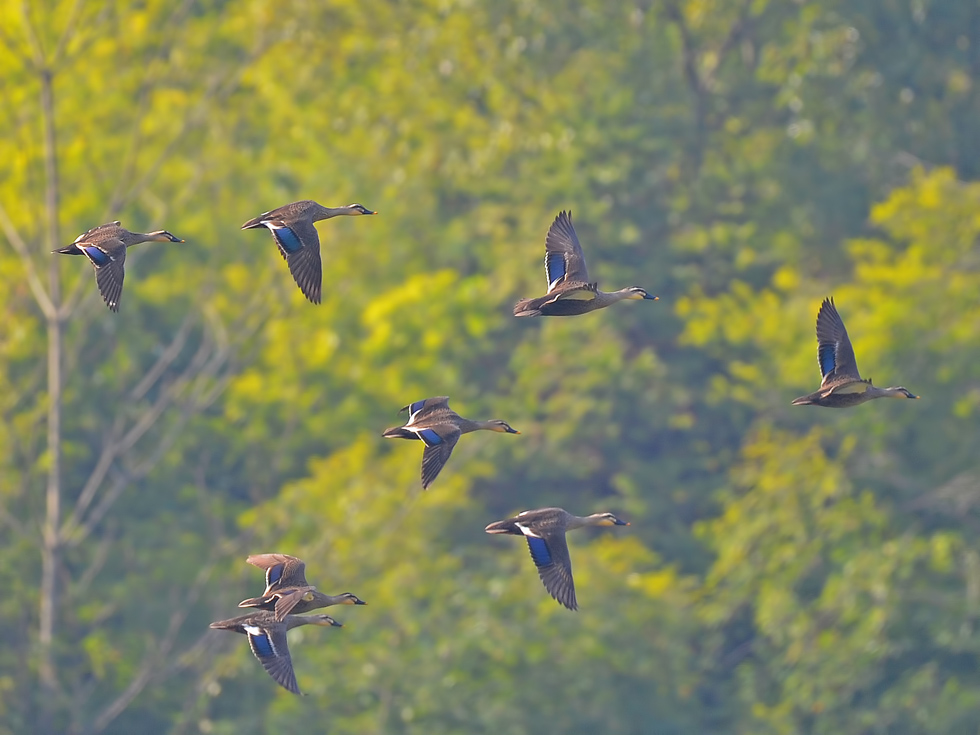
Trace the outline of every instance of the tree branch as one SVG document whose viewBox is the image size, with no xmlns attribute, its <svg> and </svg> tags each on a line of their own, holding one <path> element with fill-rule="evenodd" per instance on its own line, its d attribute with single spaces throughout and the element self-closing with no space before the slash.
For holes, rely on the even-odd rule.
<svg viewBox="0 0 980 735">
<path fill-rule="evenodd" d="M 194 319 L 189 313 L 183 321 L 168 346 L 160 355 L 156 362 L 138 383 L 134 386 L 129 395 L 129 401 L 137 401 L 142 399 L 150 389 L 170 366 L 184 348 Z"/>
<path fill-rule="evenodd" d="M 186 595 L 174 607 L 169 619 L 166 633 L 153 649 L 147 652 L 137 672 L 126 689 L 102 710 L 92 723 L 91 733 L 103 732 L 114 719 L 120 715 L 154 678 L 161 677 L 169 672 L 159 673 L 160 663 L 168 657 L 176 642 L 177 637 L 191 607 L 197 600 L 207 585 L 214 566 L 214 558 L 201 566 L 194 582 L 187 590 Z"/>
<path fill-rule="evenodd" d="M 70 541 L 74 545 L 81 540 L 75 532 L 80 527 L 88 524 L 84 520 L 85 512 L 95 497 L 115 459 L 132 448 L 153 425 L 178 396 L 181 389 L 189 383 L 192 375 L 205 366 L 210 348 L 210 340 L 205 339 L 184 373 L 163 390 L 155 402 L 141 413 L 134 423 L 123 434 L 120 420 L 113 430 L 69 517 L 61 528 L 61 536 L 66 542 Z M 179 333 L 173 341 L 178 342 L 183 340 Z M 145 377 L 137 387 L 142 387 Z M 155 372 L 156 364 L 149 372 Z M 149 390 L 148 385 L 141 390 Z"/>
<path fill-rule="evenodd" d="M 49 320 L 57 317 L 57 311 L 48 293 L 43 286 L 30 254 L 28 247 L 10 218 L 4 206 L 0 202 L 0 226 L 3 230 L 6 237 L 23 263 L 26 273 L 29 286 L 44 316 Z"/>
<path fill-rule="evenodd" d="M 36 72 L 43 72 L 45 65 L 45 55 L 38 36 L 31 21 L 29 13 L 32 4 L 24 1 L 21 5 L 21 14 L 26 36 L 31 54 L 31 61 Z"/>
<path fill-rule="evenodd" d="M 694 165 L 696 171 L 700 169 L 703 159 L 703 150 L 706 131 L 707 102 L 706 95 L 706 89 L 697 67 L 698 59 L 698 54 L 695 42 L 685 19 L 682 11 L 677 4 L 671 3 L 666 6 L 665 11 L 667 18 L 675 24 L 679 31 L 682 43 L 683 67 L 685 77 L 695 99 L 695 108 L 694 112 L 696 136 L 696 147 Z"/>
<path fill-rule="evenodd" d="M 76 0 L 68 14 L 64 31 L 60 37 L 55 49 L 50 58 L 50 65 L 55 68 L 59 63 L 66 49 L 78 26 L 78 18 L 85 0 Z"/>
<path fill-rule="evenodd" d="M 0 24 L 0 39 L 13 55 L 21 61 L 25 68 L 31 68 L 33 65 L 33 60 L 30 54 L 20 49 L 13 38 L 7 34 L 4 27 Z"/>
</svg>

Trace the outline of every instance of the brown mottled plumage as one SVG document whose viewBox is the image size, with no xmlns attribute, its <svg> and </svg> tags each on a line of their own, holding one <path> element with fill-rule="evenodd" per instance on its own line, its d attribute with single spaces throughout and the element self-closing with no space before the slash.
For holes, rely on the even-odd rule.
<svg viewBox="0 0 980 735">
<path fill-rule="evenodd" d="M 124 265 L 127 248 L 140 243 L 152 241 L 181 243 L 185 242 L 164 229 L 147 233 L 132 232 L 120 226 L 119 220 L 92 228 L 81 235 L 70 245 L 53 251 L 60 254 L 84 255 L 94 267 L 98 287 L 108 308 L 114 312 L 118 312 L 124 277 Z"/>
<path fill-rule="evenodd" d="M 542 297 L 522 299 L 514 306 L 514 315 L 518 317 L 580 315 L 603 308 L 622 300 L 659 300 L 640 287 L 631 287 L 612 292 L 599 291 L 596 283 L 590 282 L 583 252 L 572 224 L 570 212 L 561 211 L 549 229 L 546 239 L 545 267 L 548 284 L 548 294 Z"/>
<path fill-rule="evenodd" d="M 312 200 L 304 200 L 291 203 L 266 212 L 244 223 L 240 229 L 268 228 L 272 234 L 300 290 L 314 304 L 321 303 L 322 275 L 319 237 L 314 222 L 340 216 L 372 215 L 377 214 L 357 203 L 341 207 L 325 207 Z"/>
<path fill-rule="evenodd" d="M 818 344 L 818 361 L 822 376 L 821 387 L 813 393 L 793 399 L 792 405 L 812 405 L 841 408 L 854 406 L 881 397 L 915 399 L 919 398 L 903 387 L 878 388 L 872 385 L 871 379 L 864 380 L 860 377 L 851 343 L 845 327 L 832 298 L 825 298 L 817 315 L 816 329 Z"/>
<path fill-rule="evenodd" d="M 514 517 L 488 524 L 486 533 L 520 535 L 526 538 L 530 552 L 544 586 L 554 599 L 570 610 L 577 610 L 577 603 L 569 554 L 565 536 L 566 531 L 588 526 L 630 525 L 610 513 L 598 513 L 583 517 L 575 516 L 561 508 L 552 507 L 523 511 Z"/>
<path fill-rule="evenodd" d="M 425 445 L 421 469 L 422 488 L 426 489 L 435 479 L 448 460 L 457 442 L 462 434 L 478 430 L 486 430 L 514 434 L 521 433 L 502 420 L 477 421 L 464 418 L 448 407 L 448 397 L 443 396 L 417 401 L 404 407 L 399 412 L 409 412 L 409 421 L 403 426 L 390 428 L 383 432 L 384 438 L 398 438 L 422 441 Z"/>
</svg>

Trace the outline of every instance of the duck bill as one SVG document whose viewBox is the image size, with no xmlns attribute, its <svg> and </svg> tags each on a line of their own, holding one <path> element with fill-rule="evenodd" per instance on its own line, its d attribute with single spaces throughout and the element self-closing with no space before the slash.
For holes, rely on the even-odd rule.
<svg viewBox="0 0 980 735">
<path fill-rule="evenodd" d="M 255 598 L 250 598 L 242 601 L 237 605 L 241 608 L 255 607 L 259 607 L 270 602 L 269 598 L 265 597 L 259 597 Z"/>
<path fill-rule="evenodd" d="M 153 241 L 162 242 L 184 243 L 185 240 L 178 238 L 171 233 L 164 231 L 166 232 L 157 233 L 152 239 Z"/>
</svg>

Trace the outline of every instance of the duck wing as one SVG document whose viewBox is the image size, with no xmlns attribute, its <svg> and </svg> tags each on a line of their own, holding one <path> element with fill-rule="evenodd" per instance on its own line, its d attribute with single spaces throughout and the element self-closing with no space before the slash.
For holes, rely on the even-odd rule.
<svg viewBox="0 0 980 735">
<path fill-rule="evenodd" d="M 316 589 L 311 586 L 283 588 L 268 592 L 259 597 L 251 598 L 241 601 L 238 606 L 244 608 L 255 608 L 274 612 L 276 622 L 282 622 L 293 611 L 300 602 Z M 307 607 L 307 609 L 315 609 L 315 604 L 313 608 Z"/>
<path fill-rule="evenodd" d="M 305 562 L 296 557 L 278 553 L 268 553 L 247 556 L 246 562 L 266 571 L 266 594 L 277 588 L 308 586 L 305 576 Z"/>
<path fill-rule="evenodd" d="M 321 303 L 322 271 L 319 236 L 312 222 L 301 220 L 287 225 L 270 223 L 266 225 L 271 231 L 297 285 L 308 300 L 315 304 Z"/>
<path fill-rule="evenodd" d="M 423 419 L 438 411 L 449 410 L 449 396 L 439 396 L 413 402 L 399 410 L 399 413 L 407 412 L 409 415 L 409 419 L 406 425 L 410 425 L 419 419 Z"/>
<path fill-rule="evenodd" d="M 822 376 L 822 387 L 835 383 L 861 380 L 852 346 L 842 319 L 837 311 L 832 298 L 827 298 L 823 302 L 817 316 L 816 329 L 818 344 L 818 360 Z"/>
<path fill-rule="evenodd" d="M 122 240 L 115 238 L 107 238 L 97 242 L 85 241 L 73 243 L 87 258 L 94 267 L 98 287 L 106 304 L 111 311 L 118 312 L 124 277 L 124 265 L 126 254 L 126 247 Z"/>
<path fill-rule="evenodd" d="M 571 213 L 563 210 L 557 215 L 546 236 L 546 244 L 545 267 L 549 294 L 561 284 L 571 282 L 587 284 L 589 279 L 585 258 L 571 219 Z"/>
<path fill-rule="evenodd" d="M 286 635 L 286 626 L 282 624 L 267 627 L 245 624 L 243 628 L 248 638 L 252 652 L 272 678 L 284 688 L 293 693 L 299 694 L 299 690 L 288 649 Z"/>
<path fill-rule="evenodd" d="M 538 530 L 517 520 L 516 525 L 523 533 L 527 541 L 531 557 L 537 568 L 539 576 L 546 589 L 554 599 L 567 608 L 573 611 L 577 609 L 577 603 L 568 548 L 565 533 L 559 530 Z"/>
<path fill-rule="evenodd" d="M 452 424 L 439 424 L 414 430 L 425 445 L 421 467 L 421 477 L 423 489 L 427 489 L 429 485 L 433 482 L 447 462 L 461 434 L 460 428 Z"/>
</svg>

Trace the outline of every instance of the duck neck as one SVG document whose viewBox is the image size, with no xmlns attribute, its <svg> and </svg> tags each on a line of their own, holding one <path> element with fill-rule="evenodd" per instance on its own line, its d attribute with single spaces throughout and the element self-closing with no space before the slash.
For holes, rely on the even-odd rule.
<svg viewBox="0 0 980 735">
<path fill-rule="evenodd" d="M 147 233 L 128 232 L 121 238 L 127 247 L 151 241 L 161 240 L 166 231 L 162 230 L 158 230 Z"/>
<path fill-rule="evenodd" d="M 285 622 L 286 628 L 288 630 L 305 625 L 314 623 L 315 619 L 313 616 L 293 615 L 287 615 L 284 622 Z"/>
<path fill-rule="evenodd" d="M 349 207 L 326 207 L 319 204 L 313 219 L 316 221 L 332 218 L 338 216 L 352 215 L 355 212 Z"/>
<path fill-rule="evenodd" d="M 871 385 L 866 392 L 876 397 L 907 398 L 905 389 L 898 387 L 879 388 Z"/>
<path fill-rule="evenodd" d="M 566 529 L 575 529 L 587 526 L 596 525 L 601 518 L 601 514 L 593 514 L 589 516 L 582 517 L 569 514 L 569 517 L 566 523 Z"/>
<path fill-rule="evenodd" d="M 494 430 L 496 426 L 493 422 L 489 421 L 473 420 L 463 418 L 458 424 L 460 429 L 461 433 L 467 433 L 478 430 Z"/>
<path fill-rule="evenodd" d="M 627 288 L 612 292 L 597 291 L 597 296 L 596 301 L 602 305 L 605 306 L 630 298 L 632 296 L 632 292 Z"/>
</svg>

